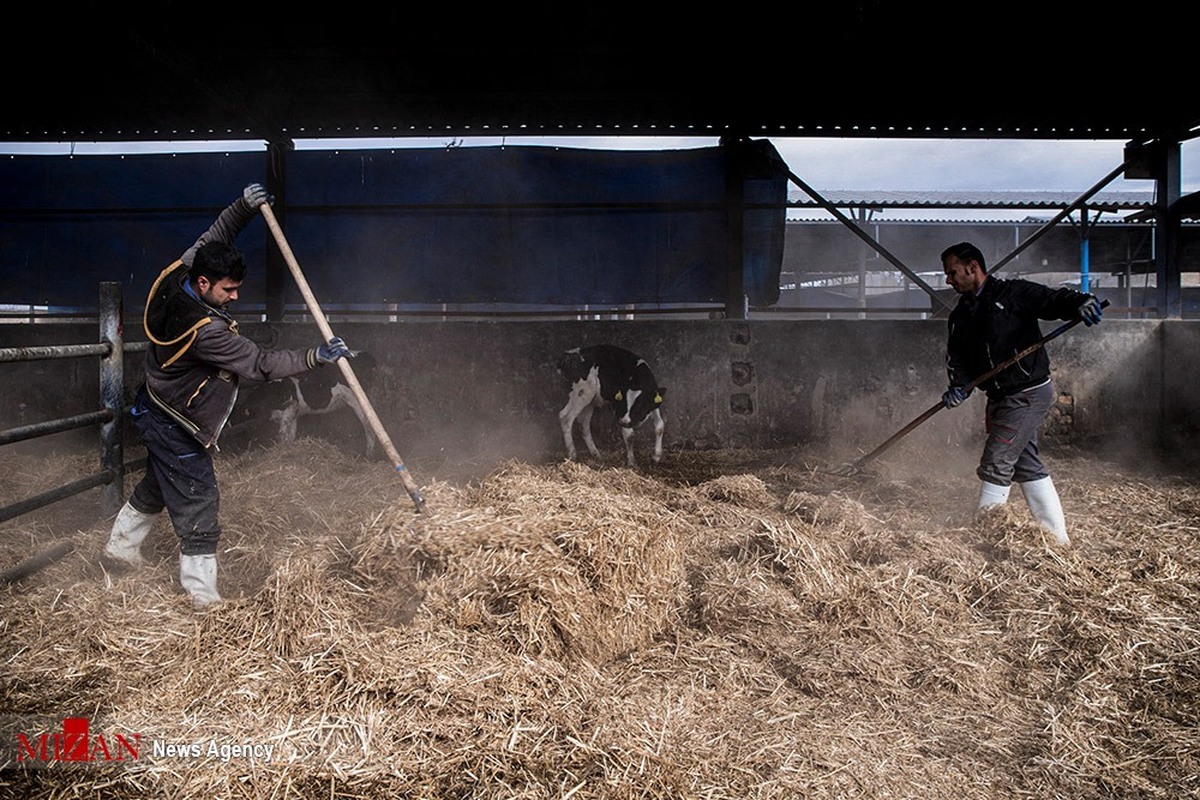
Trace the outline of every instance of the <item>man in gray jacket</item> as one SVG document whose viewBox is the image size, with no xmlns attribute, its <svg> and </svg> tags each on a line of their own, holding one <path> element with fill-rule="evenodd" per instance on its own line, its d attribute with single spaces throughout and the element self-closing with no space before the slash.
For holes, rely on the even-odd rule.
<svg viewBox="0 0 1200 800">
<path fill-rule="evenodd" d="M 236 300 L 247 270 L 244 257 L 232 242 L 270 198 L 263 185 L 251 183 L 181 257 L 161 272 L 149 291 L 143 322 L 148 341 L 144 380 L 131 411 L 133 423 L 147 450 L 146 472 L 117 516 L 104 552 L 108 557 L 129 565 L 142 565 L 140 545 L 165 507 L 180 542 L 180 583 L 198 607 L 222 600 L 216 588 L 217 569 L 216 554 L 221 531 L 218 521 L 219 494 L 211 454 L 236 402 L 239 378 L 263 382 L 294 376 L 352 354 L 338 336 L 312 349 L 270 351 L 239 335 L 237 322 L 228 315 L 228 305 Z"/>
</svg>

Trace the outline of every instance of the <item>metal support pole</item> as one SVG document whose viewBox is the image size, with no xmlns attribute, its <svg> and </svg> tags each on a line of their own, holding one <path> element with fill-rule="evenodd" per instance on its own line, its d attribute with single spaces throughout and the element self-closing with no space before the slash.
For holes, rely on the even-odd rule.
<svg viewBox="0 0 1200 800">
<path fill-rule="evenodd" d="M 745 196 L 745 174 L 741 149 L 736 142 L 725 147 L 725 200 L 726 222 L 726 319 L 746 320 L 748 316 L 748 300 L 745 290 Z"/>
<path fill-rule="evenodd" d="M 1156 258 L 1157 305 L 1161 319 L 1179 319 L 1182 315 L 1182 280 L 1179 256 L 1180 250 L 1181 221 L 1176 205 L 1181 196 L 1181 151 L 1179 142 L 1169 142 L 1163 141 L 1155 151 L 1156 158 L 1153 165 L 1156 184 L 1156 219 L 1154 231 Z"/>
<path fill-rule="evenodd" d="M 99 389 L 102 408 L 112 414 L 112 418 L 100 425 L 100 469 L 113 475 L 113 480 L 104 485 L 101 494 L 101 511 L 105 517 L 116 514 L 124 502 L 123 435 L 124 386 L 123 367 L 124 354 L 123 341 L 123 311 L 121 283 L 103 281 L 100 285 L 99 304 L 100 341 L 110 344 L 110 352 L 100 360 Z"/>
<path fill-rule="evenodd" d="M 1083 207 L 1081 210 L 1081 232 L 1082 236 L 1081 245 L 1081 291 L 1085 293 L 1090 293 L 1090 235 L 1087 208 Z"/>
<path fill-rule="evenodd" d="M 858 273 L 857 306 L 865 311 L 856 315 L 860 319 L 866 319 L 866 313 L 868 293 L 867 286 L 867 272 L 868 250 L 863 242 L 859 244 L 858 251 Z M 865 231 L 868 226 L 871 215 L 869 210 L 862 205 L 853 209 L 856 224 Z M 876 231 L 875 240 L 878 236 Z"/>
<path fill-rule="evenodd" d="M 273 139 L 268 141 L 265 185 L 269 193 L 275 198 L 272 207 L 280 225 L 285 225 L 287 216 L 287 171 L 288 155 L 295 147 L 290 139 Z M 278 322 L 284 319 L 286 305 L 285 299 L 289 272 L 284 256 L 276 243 L 268 236 L 265 264 L 266 322 Z"/>
</svg>

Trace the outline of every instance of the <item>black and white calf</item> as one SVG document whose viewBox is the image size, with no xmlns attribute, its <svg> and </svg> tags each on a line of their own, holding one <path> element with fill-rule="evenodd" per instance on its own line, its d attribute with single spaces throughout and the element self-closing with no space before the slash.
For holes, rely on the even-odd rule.
<svg viewBox="0 0 1200 800">
<path fill-rule="evenodd" d="M 660 409 L 665 389 L 659 385 L 646 361 L 628 350 L 612 345 L 597 345 L 569 350 L 559 358 L 557 369 L 571 384 L 570 396 L 558 416 L 569 459 L 576 458 L 573 430 L 574 423 L 578 420 L 586 446 L 593 457 L 599 458 L 599 453 L 593 440 L 590 426 L 593 410 L 605 405 L 612 405 L 625 444 L 628 466 L 636 466 L 632 440 L 635 429 L 652 418 L 655 437 L 653 460 L 656 464 L 661 460 L 664 423 Z"/>
<path fill-rule="evenodd" d="M 378 444 L 369 420 L 351 388 L 344 383 L 340 368 L 332 364 L 293 377 L 261 384 L 255 384 L 240 396 L 230 423 L 230 432 L 249 431 L 247 439 L 255 442 L 262 430 L 274 430 L 276 442 L 289 443 L 296 440 L 300 418 L 324 415 L 348 408 L 358 418 L 365 441 L 365 456 L 374 457 Z M 370 384 L 374 369 L 374 361 L 370 354 L 359 352 L 352 362 L 355 375 L 365 390 Z"/>
</svg>

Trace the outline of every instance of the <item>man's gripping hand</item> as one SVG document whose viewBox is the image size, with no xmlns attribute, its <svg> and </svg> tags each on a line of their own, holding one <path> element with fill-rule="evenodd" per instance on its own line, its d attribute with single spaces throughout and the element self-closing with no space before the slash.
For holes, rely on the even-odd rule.
<svg viewBox="0 0 1200 800">
<path fill-rule="evenodd" d="M 355 353 L 349 349 L 341 338 L 335 336 L 327 342 L 309 351 L 309 361 L 310 367 L 332 363 L 343 357 L 353 358 Z"/>
<path fill-rule="evenodd" d="M 1086 326 L 1090 326 L 1098 324 L 1102 321 L 1103 305 L 1098 298 L 1092 295 L 1087 295 L 1086 298 L 1079 308 L 1079 313 Z"/>
<path fill-rule="evenodd" d="M 952 408 L 957 406 L 964 402 L 969 396 L 970 392 L 963 387 L 957 386 L 950 386 L 942 397 L 943 405 L 948 408 Z"/>
<path fill-rule="evenodd" d="M 252 183 L 244 188 L 242 198 L 252 210 L 256 210 L 264 204 L 268 204 L 273 203 L 274 198 L 271 196 L 263 185 L 258 183 Z"/>
</svg>

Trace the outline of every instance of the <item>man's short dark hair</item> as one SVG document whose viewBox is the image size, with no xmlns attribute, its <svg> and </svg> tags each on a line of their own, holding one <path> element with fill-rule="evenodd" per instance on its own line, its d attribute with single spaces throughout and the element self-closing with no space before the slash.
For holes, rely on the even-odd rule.
<svg viewBox="0 0 1200 800">
<path fill-rule="evenodd" d="M 197 249 L 189 273 L 190 280 L 194 283 L 202 275 L 214 284 L 225 278 L 241 283 L 245 279 L 246 266 L 243 254 L 235 246 L 219 241 L 206 243 Z"/>
<path fill-rule="evenodd" d="M 946 248 L 941 255 L 941 259 L 943 263 L 949 258 L 953 257 L 964 264 L 969 264 L 972 260 L 977 261 L 981 268 L 986 272 L 986 264 L 985 259 L 981 251 L 974 245 L 968 242 L 962 242 Z"/>
</svg>

